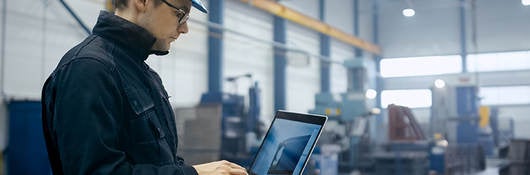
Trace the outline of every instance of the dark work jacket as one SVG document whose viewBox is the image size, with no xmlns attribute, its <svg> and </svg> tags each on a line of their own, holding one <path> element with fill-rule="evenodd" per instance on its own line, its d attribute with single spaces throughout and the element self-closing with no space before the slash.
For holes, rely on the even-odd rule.
<svg viewBox="0 0 530 175">
<path fill-rule="evenodd" d="M 164 175 L 178 175 L 197 174 L 194 168 L 185 164 L 183 159 L 177 156 L 177 137 L 175 121 L 172 109 L 168 100 L 168 96 L 158 75 L 144 62 L 153 51 L 150 50 L 156 39 L 145 29 L 110 13 L 102 11 L 93 30 L 93 34 L 65 54 L 56 68 L 45 82 L 42 93 L 43 117 L 43 125 L 47 148 L 53 171 L 55 175 L 85 175 L 89 174 L 108 175 L 132 175 L 141 174 Z"/>
</svg>

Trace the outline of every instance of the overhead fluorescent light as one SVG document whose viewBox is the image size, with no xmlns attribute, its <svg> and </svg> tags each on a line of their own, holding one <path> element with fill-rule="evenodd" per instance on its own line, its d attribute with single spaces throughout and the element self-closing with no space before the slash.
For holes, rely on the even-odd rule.
<svg viewBox="0 0 530 175">
<path fill-rule="evenodd" d="M 521 0 L 522 5 L 527 6 L 529 6 L 530 4 L 530 0 Z"/>
<path fill-rule="evenodd" d="M 402 12 L 405 17 L 411 17 L 415 15 L 415 11 L 413 9 L 407 8 L 408 9 L 404 9 Z M 525 0 L 527 1 L 529 0 Z"/>
</svg>

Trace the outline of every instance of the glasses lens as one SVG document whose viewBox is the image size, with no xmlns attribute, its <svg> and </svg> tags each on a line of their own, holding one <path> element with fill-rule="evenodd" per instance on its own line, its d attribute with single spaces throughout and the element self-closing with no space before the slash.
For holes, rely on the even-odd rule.
<svg viewBox="0 0 530 175">
<path fill-rule="evenodd" d="M 181 26 L 183 24 L 186 23 L 189 18 L 189 15 L 185 15 L 181 17 L 179 21 L 178 21 Z"/>
<path fill-rule="evenodd" d="M 171 4 L 165 0 L 162 0 L 163 2 L 172 8 L 176 9 L 178 14 L 177 15 L 179 19 L 178 20 L 179 25 L 181 25 L 185 23 L 189 18 L 189 14 L 187 14 L 184 10 L 177 7 Z"/>
</svg>

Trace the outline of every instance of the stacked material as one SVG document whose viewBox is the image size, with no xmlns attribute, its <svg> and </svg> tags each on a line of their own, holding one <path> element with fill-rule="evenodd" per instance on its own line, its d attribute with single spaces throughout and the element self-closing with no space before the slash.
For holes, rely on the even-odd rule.
<svg viewBox="0 0 530 175">
<path fill-rule="evenodd" d="M 375 165 L 375 174 L 378 175 L 423 175 L 427 174 L 428 166 L 428 156 L 426 153 L 418 152 L 408 152 L 396 151 L 394 152 L 388 152 L 384 153 L 380 152 L 374 155 Z"/>
<path fill-rule="evenodd" d="M 180 109 L 175 110 L 179 139 L 179 156 L 183 157 L 187 164 L 197 164 L 215 161 L 219 160 L 220 156 L 221 134 L 221 117 L 222 113 L 220 105 L 202 105 L 194 108 Z"/>
<path fill-rule="evenodd" d="M 428 142 L 422 141 L 394 141 L 387 145 L 384 151 L 377 152 L 372 155 L 374 162 L 375 175 L 423 175 L 427 174 L 429 167 L 429 156 L 428 154 L 429 146 Z"/>
<path fill-rule="evenodd" d="M 477 144 L 453 144 L 455 145 L 450 145 L 446 148 L 445 155 L 445 174 L 471 174 L 475 172 L 481 171 L 485 169 L 485 158 L 483 150 L 481 146 Z"/>
<path fill-rule="evenodd" d="M 502 170 L 500 174 L 503 175 L 525 175 L 530 174 L 530 140 L 517 139 L 513 139 L 510 144 L 509 149 L 508 157 L 510 164 Z"/>
</svg>

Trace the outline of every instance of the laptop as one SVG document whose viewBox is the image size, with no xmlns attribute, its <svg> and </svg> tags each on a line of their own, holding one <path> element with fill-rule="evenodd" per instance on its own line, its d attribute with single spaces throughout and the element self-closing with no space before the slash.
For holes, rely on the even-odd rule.
<svg viewBox="0 0 530 175">
<path fill-rule="evenodd" d="M 325 124 L 327 120 L 326 116 L 310 114 L 305 114 L 283 111 L 278 111 L 275 116 L 267 133 L 248 171 L 252 175 L 301 175 L 315 146 Z"/>
</svg>

